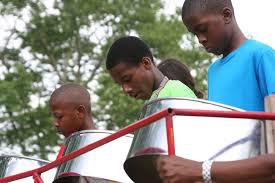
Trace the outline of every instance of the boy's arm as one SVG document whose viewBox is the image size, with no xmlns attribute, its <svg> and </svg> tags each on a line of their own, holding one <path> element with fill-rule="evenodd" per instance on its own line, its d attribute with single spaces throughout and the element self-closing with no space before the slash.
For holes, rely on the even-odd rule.
<svg viewBox="0 0 275 183">
<path fill-rule="evenodd" d="M 211 173 L 212 181 L 216 183 L 268 183 L 275 182 L 275 155 L 271 154 L 263 155 L 257 157 L 244 160 L 223 162 L 215 162 L 212 164 Z M 202 175 L 202 163 L 177 157 L 165 157 L 157 160 L 157 168 L 161 178 L 165 182 L 173 183 L 182 182 L 203 182 Z"/>
<path fill-rule="evenodd" d="M 262 155 L 257 157 L 244 160 L 235 161 L 229 162 L 219 162 L 213 163 L 211 172 L 213 181 L 228 183 L 226 182 L 245 183 L 243 182 L 252 183 L 261 183 L 270 182 L 270 183 L 275 181 L 275 155 L 273 154 L 268 154 L 266 155 Z"/>
</svg>

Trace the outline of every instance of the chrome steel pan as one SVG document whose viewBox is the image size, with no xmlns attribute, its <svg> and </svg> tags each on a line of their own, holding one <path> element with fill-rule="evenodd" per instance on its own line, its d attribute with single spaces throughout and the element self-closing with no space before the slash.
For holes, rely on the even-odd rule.
<svg viewBox="0 0 275 183">
<path fill-rule="evenodd" d="M 261 135 L 261 121 L 250 119 L 224 118 L 187 116 L 174 116 L 173 121 L 175 145 L 175 152 L 177 156 L 199 161 L 210 159 L 222 161 L 229 160 L 238 160 L 256 156 L 265 150 L 263 143 L 261 143 L 262 136 Z M 126 161 L 124 165 L 124 169 L 134 182 L 160 182 L 158 175 L 154 166 L 154 159 L 160 155 L 168 155 L 167 148 L 167 143 L 165 119 L 163 118 L 152 124 L 141 129 L 136 132 Z M 141 112 L 141 119 L 156 112 L 166 108 L 197 109 L 213 110 L 232 111 L 243 111 L 239 109 L 217 103 L 210 102 L 205 100 L 182 98 L 162 98 L 150 102 L 144 106 Z"/>
<path fill-rule="evenodd" d="M 123 169 L 123 164 L 126 159 L 133 137 L 133 135 L 127 135 L 119 138 L 113 141 L 95 149 L 84 154 L 59 166 L 55 179 L 54 183 L 71 182 L 96 182 L 100 183 L 119 182 L 132 182 Z M 113 131 L 93 130 L 85 130 L 73 134 L 66 139 L 65 144 L 65 150 L 63 155 L 67 154 L 71 152 L 103 138 L 114 133 Z"/>
</svg>

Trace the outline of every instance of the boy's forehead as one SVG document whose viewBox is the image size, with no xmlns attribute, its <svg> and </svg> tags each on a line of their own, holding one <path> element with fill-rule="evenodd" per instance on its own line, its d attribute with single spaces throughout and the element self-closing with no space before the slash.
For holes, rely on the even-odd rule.
<svg viewBox="0 0 275 183">
<path fill-rule="evenodd" d="M 187 17 L 183 17 L 183 21 L 186 26 L 188 29 L 192 29 L 197 26 L 208 22 L 211 18 L 213 14 L 209 13 L 197 12 L 199 13 L 195 13 Z M 218 15 L 213 15 L 216 16 Z"/>
<path fill-rule="evenodd" d="M 111 69 L 109 71 L 111 75 L 116 74 L 122 74 L 122 72 L 126 72 L 131 70 L 132 69 L 136 67 L 138 67 L 138 65 L 128 63 L 124 62 L 120 62 Z"/>
<path fill-rule="evenodd" d="M 193 14 L 195 15 L 191 15 L 187 17 L 185 17 L 184 16 L 183 21 L 185 25 L 188 29 L 190 32 L 190 29 L 193 29 L 196 25 L 200 23 L 202 19 L 202 16 L 199 14 Z"/>
<path fill-rule="evenodd" d="M 69 96 L 69 94 L 59 94 L 61 95 L 57 95 L 53 97 L 50 101 L 50 105 L 52 106 L 59 107 L 66 107 L 74 105 L 74 101 L 73 101 L 72 97 Z"/>
<path fill-rule="evenodd" d="M 203 19 L 203 18 L 212 14 L 212 13 L 205 11 L 201 11 L 197 10 L 199 11 L 194 11 L 191 13 L 182 17 L 182 19 L 184 22 L 185 23 L 186 21 L 190 22 L 190 21 L 194 22 L 195 21 L 199 21 Z"/>
<path fill-rule="evenodd" d="M 118 64 L 111 69 L 110 68 L 109 73 L 114 81 L 117 83 L 120 83 L 124 78 L 129 76 L 133 74 L 139 66 L 140 65 L 131 64 L 122 62 Z"/>
<path fill-rule="evenodd" d="M 54 107 L 64 106 L 65 102 L 63 98 L 64 97 L 62 97 L 60 95 L 52 97 L 50 101 L 50 105 Z"/>
</svg>

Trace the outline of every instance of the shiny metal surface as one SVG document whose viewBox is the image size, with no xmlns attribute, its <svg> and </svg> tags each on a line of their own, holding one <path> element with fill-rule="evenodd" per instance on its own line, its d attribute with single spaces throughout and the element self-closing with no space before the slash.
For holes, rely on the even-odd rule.
<svg viewBox="0 0 275 183">
<path fill-rule="evenodd" d="M 65 176 L 72 175 L 82 175 L 70 178 L 80 180 L 80 177 L 91 179 L 94 181 L 87 181 L 90 182 L 105 182 L 124 182 L 122 183 L 132 182 L 123 169 L 123 164 L 126 159 L 133 137 L 133 135 L 126 135 L 86 153 L 76 158 L 65 163 L 58 167 L 57 173 L 55 179 L 55 183 L 59 183 L 63 181 L 62 179 L 67 179 L 67 180 L 71 179 Z M 113 131 L 93 130 L 85 130 L 73 134 L 66 139 L 65 144 L 65 149 L 63 155 L 67 154 L 71 152 L 103 138 L 114 133 Z"/>
<path fill-rule="evenodd" d="M 175 143 L 175 154 L 178 156 L 198 161 L 203 161 L 209 159 L 222 161 L 229 160 L 238 160 L 256 156 L 265 151 L 263 143 L 261 143 L 262 139 L 261 131 L 262 125 L 261 121 L 249 119 L 225 118 L 206 117 L 186 116 L 173 116 L 174 135 Z M 124 169 L 134 182 L 160 182 L 159 178 L 154 166 L 154 159 L 160 155 L 168 155 L 167 148 L 167 143 L 165 119 L 163 118 L 152 124 L 141 129 L 136 132 L 127 159 L 124 164 Z M 182 98 L 162 98 L 150 102 L 143 107 L 141 114 L 141 119 L 164 108 L 197 109 L 231 111 L 241 111 L 243 110 L 205 100 Z"/>
<path fill-rule="evenodd" d="M 38 168 L 50 162 L 47 161 L 33 158 L 31 158 L 22 156 L 10 155 L 1 155 L 0 158 L 0 178 L 1 178 L 13 175 Z M 45 183 L 50 183 L 54 180 L 54 176 L 56 172 L 56 169 L 53 169 L 46 172 L 41 175 L 42 178 Z M 28 177 L 26 178 L 14 181 L 11 183 L 29 183 L 33 182 L 33 181 L 32 177 Z"/>
</svg>

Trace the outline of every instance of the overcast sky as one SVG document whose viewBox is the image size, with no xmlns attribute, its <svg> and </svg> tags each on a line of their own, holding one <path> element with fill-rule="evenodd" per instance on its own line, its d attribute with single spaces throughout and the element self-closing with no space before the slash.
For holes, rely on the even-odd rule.
<svg viewBox="0 0 275 183">
<path fill-rule="evenodd" d="M 275 0 L 232 0 L 235 11 L 236 18 L 239 25 L 245 35 L 253 38 L 254 39 L 258 40 L 270 45 L 275 49 Z M 173 13 L 176 6 L 181 7 L 184 1 L 178 0 L 165 0 L 168 12 Z"/>
</svg>

